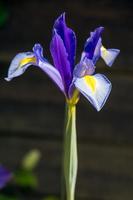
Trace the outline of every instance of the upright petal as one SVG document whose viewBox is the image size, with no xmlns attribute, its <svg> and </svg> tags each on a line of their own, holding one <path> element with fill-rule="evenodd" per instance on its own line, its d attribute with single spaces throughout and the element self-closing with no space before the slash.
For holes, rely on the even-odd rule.
<svg viewBox="0 0 133 200">
<path fill-rule="evenodd" d="M 101 55 L 101 52 L 102 40 L 100 37 L 99 39 L 94 52 L 93 59 L 92 59 L 94 64 L 94 66 L 100 57 Z"/>
<path fill-rule="evenodd" d="M 104 105 L 110 93 L 112 87 L 110 82 L 104 75 L 100 74 L 97 74 L 93 76 L 86 76 L 82 78 L 79 78 L 75 79 L 75 86 L 90 102 L 96 109 L 98 111 L 102 110 L 101 109 Z"/>
<path fill-rule="evenodd" d="M 85 55 L 86 55 L 88 59 L 92 59 L 93 61 L 94 54 L 95 52 L 95 57 L 100 56 L 99 54 L 101 45 L 101 33 L 102 33 L 104 29 L 103 27 L 100 27 L 94 30 L 96 31 L 92 32 L 91 32 L 90 36 L 87 40 L 85 44 L 84 49 Z"/>
<path fill-rule="evenodd" d="M 109 67 L 111 67 L 116 58 L 120 52 L 120 50 L 118 49 L 106 49 L 106 48 L 102 46 L 101 49 L 101 56 L 105 62 Z"/>
<path fill-rule="evenodd" d="M 94 73 L 95 69 L 95 65 L 97 61 L 100 57 L 101 53 L 101 34 L 104 28 L 102 27 L 96 28 L 94 32 L 91 32 L 90 36 L 87 40 L 84 47 L 84 51 L 82 53 L 80 63 L 77 64 L 74 70 L 74 75 L 78 77 L 82 77 L 86 75 L 92 75 Z"/>
<path fill-rule="evenodd" d="M 63 93 L 65 92 L 63 82 L 61 77 L 60 74 L 57 69 L 55 69 L 51 64 L 50 65 L 44 57 L 43 59 L 43 50 L 41 46 L 42 45 L 36 44 L 35 45 L 33 48 L 33 51 L 35 52 L 26 52 L 17 54 L 12 61 L 9 67 L 7 79 L 6 77 L 5 80 L 9 81 L 16 77 L 17 77 L 23 74 L 29 66 L 33 65 L 40 68 L 53 80 Z"/>
<path fill-rule="evenodd" d="M 68 59 L 70 63 L 71 69 L 73 72 L 74 64 L 75 57 L 76 47 L 76 38 L 75 34 L 71 29 L 67 27 L 65 20 L 65 14 L 64 12 L 61 16 L 60 15 L 56 21 L 55 20 L 54 28 L 63 41 L 64 45 L 66 49 L 66 51 L 68 55 Z"/>
<path fill-rule="evenodd" d="M 64 83 L 64 84 L 66 95 L 68 94 L 69 87 L 71 83 L 72 79 L 72 75 L 71 70 L 70 63 L 68 59 L 68 55 L 66 51 L 66 49 L 64 45 L 63 41 L 56 31 L 55 29 L 54 34 L 50 45 L 50 49 L 51 53 L 54 63 L 54 64 L 56 68 L 59 72 L 61 76 Z"/>
<path fill-rule="evenodd" d="M 0 167 L 0 189 L 1 189 L 9 182 L 12 177 L 12 173 L 8 171 L 8 170 L 1 166 Z"/>
</svg>

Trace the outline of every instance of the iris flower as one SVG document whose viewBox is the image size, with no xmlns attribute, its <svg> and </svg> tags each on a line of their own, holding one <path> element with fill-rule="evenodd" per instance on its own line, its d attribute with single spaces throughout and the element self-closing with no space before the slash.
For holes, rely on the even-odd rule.
<svg viewBox="0 0 133 200">
<path fill-rule="evenodd" d="M 13 60 L 9 68 L 8 76 L 6 79 L 8 81 L 15 77 L 19 76 L 24 73 L 27 68 L 31 65 L 33 65 L 42 69 L 56 84 L 63 93 L 68 101 L 75 100 L 74 95 L 78 96 L 78 91 L 82 93 L 98 111 L 102 108 L 108 97 L 111 90 L 111 84 L 109 80 L 105 76 L 101 74 L 95 74 L 96 64 L 97 61 L 100 57 L 103 58 L 107 65 L 111 66 L 119 52 L 119 49 L 106 49 L 102 44 L 101 35 L 104 29 L 103 27 L 96 28 L 93 32 L 90 33 L 90 37 L 86 40 L 82 54 L 79 63 L 75 66 L 76 41 L 76 37 L 74 32 L 69 28 L 67 26 L 65 20 L 65 14 L 62 14 L 55 22 L 53 30 L 52 40 L 50 44 L 50 50 L 53 60 L 54 66 L 50 64 L 47 60 L 43 55 L 43 47 L 39 44 L 35 44 L 33 48 L 33 52 L 19 53 Z"/>
<path fill-rule="evenodd" d="M 1 189 L 6 186 L 6 185 L 10 180 L 12 176 L 12 174 L 6 169 L 2 166 L 0 166 L 0 189 Z"/>
<path fill-rule="evenodd" d="M 74 195 L 77 172 L 77 153 L 76 130 L 76 105 L 79 99 L 79 94 L 82 93 L 96 109 L 98 112 L 103 107 L 110 93 L 111 89 L 111 83 L 105 75 L 97 73 L 95 73 L 96 69 L 96 63 L 101 57 L 110 68 L 119 53 L 119 49 L 107 49 L 103 46 L 102 42 L 101 35 L 104 29 L 103 27 L 98 27 L 92 32 L 90 34 L 89 38 L 86 40 L 83 51 L 81 55 L 80 61 L 75 65 L 76 46 L 76 36 L 72 29 L 67 26 L 65 20 L 65 13 L 58 17 L 54 24 L 53 29 L 52 36 L 52 40 L 50 44 L 50 50 L 53 61 L 53 65 L 47 61 L 46 56 L 43 56 L 43 47 L 39 44 L 35 44 L 32 52 L 26 52 L 17 54 L 11 62 L 6 80 L 9 81 L 15 77 L 19 76 L 24 73 L 29 66 L 33 65 L 42 69 L 55 83 L 64 95 L 66 100 L 66 107 L 65 130 L 64 157 L 64 174 L 66 190 L 67 200 L 74 200 Z"/>
</svg>

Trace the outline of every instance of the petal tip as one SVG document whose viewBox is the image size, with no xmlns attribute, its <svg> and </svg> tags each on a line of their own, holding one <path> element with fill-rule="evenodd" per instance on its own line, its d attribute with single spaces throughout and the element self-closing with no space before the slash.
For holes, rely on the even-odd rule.
<svg viewBox="0 0 133 200">
<path fill-rule="evenodd" d="M 104 27 L 102 26 L 99 27 L 95 29 L 98 30 L 101 32 L 105 31 L 104 30 Z"/>
<path fill-rule="evenodd" d="M 39 48 L 42 48 L 41 44 L 37 43 L 35 43 L 34 47 L 33 45 L 33 50 L 35 50 Z"/>
<path fill-rule="evenodd" d="M 66 13 L 64 12 L 56 19 L 59 20 L 65 21 L 65 19 Z"/>
<path fill-rule="evenodd" d="M 11 79 L 7 77 L 3 79 L 6 80 L 8 83 Z"/>
</svg>

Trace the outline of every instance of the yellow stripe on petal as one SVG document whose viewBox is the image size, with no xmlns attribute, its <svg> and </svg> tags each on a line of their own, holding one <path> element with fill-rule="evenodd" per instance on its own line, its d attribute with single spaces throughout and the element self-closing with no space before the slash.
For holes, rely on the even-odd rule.
<svg viewBox="0 0 133 200">
<path fill-rule="evenodd" d="M 101 56 L 105 62 L 110 68 L 118 55 L 120 51 L 121 50 L 115 49 L 106 49 L 106 48 L 102 46 L 101 49 Z"/>
<path fill-rule="evenodd" d="M 103 46 L 102 45 L 101 50 L 102 52 L 104 57 L 105 57 L 109 54 L 108 53 L 107 49 Z"/>
<path fill-rule="evenodd" d="M 28 57 L 30 58 L 25 58 L 21 60 L 19 64 L 19 68 L 20 68 L 29 63 L 36 63 L 36 58 L 34 57 Z"/>
<path fill-rule="evenodd" d="M 96 86 L 96 81 L 94 77 L 92 76 L 85 76 L 84 78 L 85 82 L 90 88 L 92 91 L 93 92 L 95 92 Z"/>
<path fill-rule="evenodd" d="M 102 108 L 106 101 L 110 93 L 112 86 L 111 88 L 111 83 L 104 75 L 100 74 L 96 74 L 92 76 L 86 76 L 82 78 L 77 78 L 75 81 L 75 86 L 90 102 L 96 109 L 98 111 Z"/>
</svg>

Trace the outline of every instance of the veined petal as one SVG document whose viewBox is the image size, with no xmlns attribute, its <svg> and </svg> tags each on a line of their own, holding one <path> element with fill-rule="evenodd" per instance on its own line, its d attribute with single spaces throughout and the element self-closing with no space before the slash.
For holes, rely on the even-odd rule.
<svg viewBox="0 0 133 200">
<path fill-rule="evenodd" d="M 65 21 L 65 13 L 64 13 L 60 16 L 59 16 L 55 22 L 54 26 L 54 30 L 56 30 L 56 31 L 63 41 L 64 45 L 66 49 L 66 51 L 68 55 L 68 59 L 70 63 L 71 68 L 71 72 L 73 71 L 74 65 L 75 56 L 76 50 L 76 36 L 72 29 L 68 28 Z"/>
<path fill-rule="evenodd" d="M 101 49 L 101 56 L 105 62 L 110 68 L 118 55 L 120 51 L 119 49 L 106 49 L 106 48 L 102 46 Z"/>
<path fill-rule="evenodd" d="M 82 78 L 79 78 L 75 79 L 75 86 L 90 102 L 96 109 L 98 111 L 102 110 L 101 109 L 104 105 L 110 93 L 111 89 L 112 88 L 111 83 L 104 75 L 100 74 L 95 74 L 97 75 L 90 76 L 86 76 Z"/>
<path fill-rule="evenodd" d="M 1 166 L 0 167 L 0 189 L 1 189 L 9 182 L 12 177 L 12 173 L 8 171 L 8 170 Z"/>
<path fill-rule="evenodd" d="M 31 65 L 36 65 L 37 63 L 36 57 L 35 57 L 34 53 L 30 52 L 23 52 L 25 53 L 20 53 L 15 56 L 11 63 L 9 67 L 7 79 L 6 77 L 5 80 L 9 81 L 13 79 L 15 77 L 17 77 L 24 73 L 27 68 Z"/>
<path fill-rule="evenodd" d="M 50 45 L 50 49 L 51 53 L 54 63 L 54 65 L 59 72 L 62 78 L 64 84 L 66 95 L 68 94 L 69 87 L 71 83 L 72 79 L 72 77 L 70 63 L 68 60 L 68 55 L 66 51 L 66 49 L 64 45 L 63 41 L 56 31 L 55 29 L 55 31 Z"/>
</svg>

